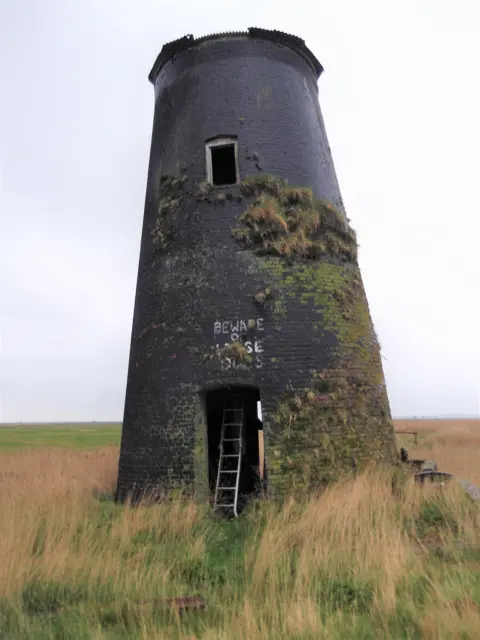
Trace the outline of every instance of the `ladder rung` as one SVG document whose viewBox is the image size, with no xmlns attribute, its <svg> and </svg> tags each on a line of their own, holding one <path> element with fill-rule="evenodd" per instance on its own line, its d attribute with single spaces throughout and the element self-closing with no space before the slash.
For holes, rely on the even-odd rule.
<svg viewBox="0 0 480 640">
<path fill-rule="evenodd" d="M 218 465 L 215 501 L 215 508 L 219 508 L 233 510 L 234 515 L 237 515 L 237 503 L 239 488 L 238 486 L 242 456 L 242 435 L 244 427 L 244 414 L 243 397 L 237 398 L 232 398 L 232 402 L 227 402 L 223 409 L 221 437 L 220 440 L 220 457 Z M 218 504 L 220 497 L 226 498 L 226 496 L 221 496 L 222 492 L 233 492 L 228 494 L 229 499 L 233 499 L 233 503 L 226 503 Z M 228 474 L 235 486 L 226 486 L 221 484 L 222 482 L 229 482 L 227 478 L 222 477 Z M 225 447 L 224 443 L 238 443 L 238 446 L 228 447 L 226 449 L 232 453 L 224 453 Z M 234 458 L 235 462 L 231 465 L 227 461 L 223 462 L 223 458 Z M 237 467 L 233 469 L 227 467 Z M 224 437 L 227 435 L 231 437 Z"/>
</svg>

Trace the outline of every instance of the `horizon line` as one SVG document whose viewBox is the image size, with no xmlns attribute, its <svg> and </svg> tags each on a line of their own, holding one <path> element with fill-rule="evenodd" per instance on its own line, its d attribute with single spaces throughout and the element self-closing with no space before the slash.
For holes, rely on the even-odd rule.
<svg viewBox="0 0 480 640">
<path fill-rule="evenodd" d="M 33 424 L 37 425 L 60 424 L 68 424 L 72 425 L 77 424 L 122 424 L 123 420 L 114 419 L 110 420 L 46 420 L 36 421 L 32 420 L 12 421 L 0 421 L 0 425 L 10 425 Z M 393 416 L 391 420 L 465 420 L 480 420 L 480 415 L 466 414 L 446 414 L 442 415 L 405 415 Z"/>
</svg>

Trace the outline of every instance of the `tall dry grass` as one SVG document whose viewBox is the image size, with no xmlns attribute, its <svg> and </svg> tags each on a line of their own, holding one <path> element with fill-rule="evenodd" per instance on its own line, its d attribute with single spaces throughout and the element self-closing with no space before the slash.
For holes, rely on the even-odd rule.
<svg viewBox="0 0 480 640">
<path fill-rule="evenodd" d="M 113 495 L 116 479 L 118 452 L 115 447 L 102 450 L 82 452 L 64 450 L 46 451 L 39 449 L 23 453 L 0 456 L 2 464 L 0 479 L 0 596 L 13 595 L 26 583 L 32 580 L 83 583 L 87 588 L 109 582 L 127 590 L 158 579 L 157 570 L 146 576 L 142 562 L 142 552 L 129 556 L 135 535 L 182 538 L 189 535 L 198 510 L 194 504 L 174 504 L 168 511 L 168 521 L 162 508 L 124 508 L 107 503 L 108 511 L 98 498 L 104 495 Z M 162 571 L 162 583 L 175 568 L 176 554 L 169 556 L 159 551 L 163 561 L 158 566 Z M 202 540 L 194 540 L 191 545 L 191 550 L 198 553 L 203 551 Z"/>
<path fill-rule="evenodd" d="M 81 558 L 71 551 L 71 540 L 80 524 L 88 515 L 93 496 L 112 491 L 114 486 L 118 454 L 115 449 L 80 452 L 66 449 L 34 449 L 19 453 L 0 454 L 1 469 L 0 474 L 0 595 L 9 595 L 16 591 L 28 580 L 37 575 L 44 577 L 57 575 L 60 567 L 82 562 Z M 41 543 L 43 550 L 41 554 L 36 551 Z"/>
<path fill-rule="evenodd" d="M 480 628 L 480 511 L 455 484 L 421 490 L 407 478 L 393 495 L 390 472 L 370 469 L 356 479 L 344 480 L 302 504 L 291 499 L 282 506 L 266 503 L 254 505 L 242 518 L 228 524 L 214 520 L 205 507 L 188 502 L 128 508 L 101 498 L 114 492 L 118 455 L 115 447 L 96 451 L 37 450 L 0 457 L 0 636 L 16 637 L 103 638 L 109 637 L 148 638 L 233 638 L 241 640 L 264 638 L 376 638 L 380 637 L 473 638 Z M 184 595 L 200 592 L 207 601 L 207 611 L 182 617 L 157 613 L 152 605 L 136 605 L 141 600 Z M 101 606 L 114 602 L 107 614 Z"/>
</svg>

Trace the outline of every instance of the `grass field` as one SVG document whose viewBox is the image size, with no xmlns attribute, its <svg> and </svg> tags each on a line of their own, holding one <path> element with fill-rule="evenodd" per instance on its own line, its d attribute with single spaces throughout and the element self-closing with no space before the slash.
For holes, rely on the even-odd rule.
<svg viewBox="0 0 480 640">
<path fill-rule="evenodd" d="M 0 450 L 22 450 L 32 447 L 44 446 L 61 447 L 88 448 L 110 445 L 120 446 L 121 428 L 121 423 L 60 423 L 55 425 L 45 424 L 38 424 L 4 425 L 0 426 Z"/>
<path fill-rule="evenodd" d="M 397 435 L 398 446 L 407 446 L 410 458 L 435 459 L 440 469 L 480 485 L 480 420 L 399 420 L 394 422 L 396 431 L 418 431 L 418 445 L 415 446 L 412 436 Z"/>
<path fill-rule="evenodd" d="M 480 621 L 480 505 L 469 500 L 456 484 L 420 489 L 405 477 L 393 493 L 390 474 L 376 470 L 342 482 L 303 505 L 290 501 L 281 507 L 267 503 L 254 504 L 244 516 L 230 523 L 215 520 L 208 508 L 186 501 L 133 508 L 115 505 L 112 499 L 118 462 L 119 427 L 66 425 L 34 428 L 14 427 L 22 442 L 17 449 L 12 428 L 0 429 L 0 639 L 45 639 L 200 638 L 205 639 L 338 638 L 366 640 L 382 638 L 479 638 Z M 480 424 L 435 422 L 396 424 L 398 430 L 419 430 L 417 453 L 410 436 L 401 436 L 413 458 L 422 452 L 437 459 L 441 468 L 479 483 Z M 199 593 L 205 598 L 206 610 L 180 615 L 162 608 L 158 599 Z M 102 438 L 115 438 L 109 446 L 103 446 Z"/>
</svg>

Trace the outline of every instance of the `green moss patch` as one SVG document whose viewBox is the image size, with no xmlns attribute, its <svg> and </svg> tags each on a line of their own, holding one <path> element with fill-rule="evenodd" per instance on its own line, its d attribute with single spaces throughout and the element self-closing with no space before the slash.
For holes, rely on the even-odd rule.
<svg viewBox="0 0 480 640">
<path fill-rule="evenodd" d="M 282 492 L 317 489 L 337 479 L 346 473 L 360 471 L 370 462 L 384 462 L 388 457 L 388 436 L 390 429 L 389 415 L 381 391 L 376 392 L 362 372 L 342 363 L 339 367 L 313 373 L 310 387 L 286 394 L 279 404 L 277 412 L 271 417 L 271 441 L 274 457 L 274 466 Z"/>
<path fill-rule="evenodd" d="M 324 371 L 312 371 L 309 387 L 286 392 L 279 403 L 276 413 L 272 416 L 269 438 L 273 452 L 273 467 L 274 483 L 284 491 L 317 488 L 337 479 L 340 475 L 360 470 L 368 463 L 393 462 L 395 458 L 395 441 L 381 361 L 380 348 L 373 327 L 358 267 L 351 265 L 304 261 L 286 266 L 280 258 L 267 257 L 257 260 L 268 273 L 269 280 L 275 283 L 278 299 L 283 307 L 282 313 L 288 318 L 289 309 L 311 304 L 318 315 L 312 319 L 313 335 L 317 334 L 323 349 L 329 347 L 328 358 L 332 366 Z"/>
</svg>

